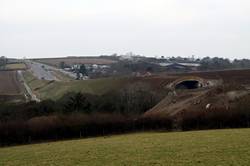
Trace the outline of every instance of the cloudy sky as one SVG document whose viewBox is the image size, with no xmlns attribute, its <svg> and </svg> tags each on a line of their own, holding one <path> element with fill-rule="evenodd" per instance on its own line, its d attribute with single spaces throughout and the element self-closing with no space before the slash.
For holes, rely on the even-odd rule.
<svg viewBox="0 0 250 166">
<path fill-rule="evenodd" d="M 231 58 L 250 58 L 250 0 L 0 0 L 0 56 L 15 57 L 21 58 L 25 56 L 29 58 L 40 57 L 49 57 L 75 55 L 95 55 L 116 53 L 120 54 L 132 51 L 137 54 L 148 56 L 181 56 L 188 57 L 193 54 L 198 57 L 211 56 L 217 56 Z"/>
</svg>

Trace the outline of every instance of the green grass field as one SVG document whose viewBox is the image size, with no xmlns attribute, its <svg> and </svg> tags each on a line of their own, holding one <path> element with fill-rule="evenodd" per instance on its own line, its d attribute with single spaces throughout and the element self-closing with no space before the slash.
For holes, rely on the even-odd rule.
<svg viewBox="0 0 250 166">
<path fill-rule="evenodd" d="M 232 129 L 228 130 L 216 130 L 204 131 L 182 132 L 156 133 L 143 133 L 122 135 L 107 137 L 90 138 L 86 139 L 78 140 L 55 142 L 12 147 L 0 148 L 0 165 L 70 165 L 112 165 L 116 166 L 121 165 L 139 165 L 143 166 L 148 165 L 204 165 L 212 166 L 210 165 L 249 165 L 250 161 L 250 129 Z"/>
<path fill-rule="evenodd" d="M 34 77 L 31 72 L 27 71 L 24 73 L 24 77 L 27 83 L 40 99 L 44 100 L 45 99 L 58 99 L 68 92 L 79 92 L 95 94 L 100 95 L 105 93 L 106 92 L 119 89 L 123 86 L 128 82 L 128 79 L 124 77 L 120 78 L 108 78 L 96 79 L 86 80 L 58 81 L 52 81 L 40 80 Z"/>
<path fill-rule="evenodd" d="M 8 64 L 6 65 L 6 69 L 15 70 L 21 70 L 26 69 L 26 65 L 23 63 L 16 63 L 14 64 Z"/>
</svg>

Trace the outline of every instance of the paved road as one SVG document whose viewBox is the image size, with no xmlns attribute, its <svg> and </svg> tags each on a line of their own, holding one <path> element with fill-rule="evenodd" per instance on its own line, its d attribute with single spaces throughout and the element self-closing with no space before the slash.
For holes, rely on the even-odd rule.
<svg viewBox="0 0 250 166">
<path fill-rule="evenodd" d="M 62 69 L 57 69 L 57 70 L 66 75 L 67 75 L 73 79 L 76 79 L 77 77 L 75 73 L 66 71 Z"/>
<path fill-rule="evenodd" d="M 46 68 L 53 71 L 54 69 L 54 71 L 58 71 L 72 78 L 72 79 L 76 79 L 77 78 L 75 73 L 63 70 L 64 69 L 61 69 L 51 66 L 45 64 L 41 64 L 45 66 L 45 68 Z"/>
<path fill-rule="evenodd" d="M 59 69 L 55 67 L 40 63 L 32 61 L 28 62 L 28 65 L 29 63 L 31 69 L 33 72 L 34 76 L 35 76 L 40 79 L 49 80 L 53 80 L 60 81 L 56 76 L 55 77 L 51 71 L 58 71 L 72 78 L 72 79 L 76 79 L 77 78 L 75 73 L 69 72 L 62 69 Z"/>
<path fill-rule="evenodd" d="M 50 80 L 54 80 L 58 81 L 58 79 L 53 75 L 49 69 L 51 68 L 47 65 L 35 62 L 28 62 L 29 65 L 31 70 L 33 73 L 33 75 L 39 79 Z"/>
</svg>

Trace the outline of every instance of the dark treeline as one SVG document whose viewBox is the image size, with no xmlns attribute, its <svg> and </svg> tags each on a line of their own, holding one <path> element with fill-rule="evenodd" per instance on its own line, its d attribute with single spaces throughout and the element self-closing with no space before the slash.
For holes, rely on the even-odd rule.
<svg viewBox="0 0 250 166">
<path fill-rule="evenodd" d="M 206 57 L 199 59 L 194 59 L 179 57 L 172 57 L 168 59 L 160 59 L 157 61 L 164 62 L 172 62 L 185 63 L 199 63 L 201 66 L 197 69 L 200 70 L 215 70 L 234 69 L 243 69 L 250 68 L 250 60 L 248 59 L 237 59 L 231 60 L 227 58 L 213 57 L 214 58 Z"/>
<path fill-rule="evenodd" d="M 166 130 L 170 130 L 172 127 L 172 123 L 170 119 L 140 118 L 137 116 L 126 116 L 119 114 L 114 114 L 110 113 L 104 114 L 103 113 L 89 114 L 74 113 L 69 115 L 55 115 L 36 117 L 26 121 L 22 120 L 16 120 L 10 121 L 6 123 L 0 123 L 0 145 L 3 146 L 18 144 L 24 144 L 48 140 L 56 140 L 74 138 L 81 138 L 95 136 L 103 136 L 113 134 L 118 134 L 130 132 L 152 130 L 162 129 Z"/>
<path fill-rule="evenodd" d="M 161 90 L 153 89 L 149 84 L 143 83 L 131 83 L 131 84 L 117 91 L 109 92 L 103 95 L 95 95 L 91 94 L 79 93 L 72 92 L 65 95 L 60 99 L 55 101 L 51 100 L 45 100 L 39 103 L 33 102 L 18 104 L 6 104 L 2 103 L 0 109 L 0 121 L 4 122 L 9 120 L 13 120 L 19 119 L 26 120 L 34 117 L 41 116 L 47 116 L 53 114 L 61 114 L 82 113 L 86 114 L 95 113 L 113 113 L 125 115 L 139 115 L 151 108 L 159 102 L 162 98 L 166 96 L 166 92 Z"/>
<path fill-rule="evenodd" d="M 0 58 L 0 69 L 5 69 L 5 65 L 7 64 L 8 60 L 6 57 L 2 56 Z"/>
<path fill-rule="evenodd" d="M 152 89 L 148 85 L 142 84 L 135 84 L 127 87 L 116 92 L 109 93 L 99 96 L 89 94 L 75 93 L 69 93 L 59 100 L 55 101 L 48 100 L 37 103 L 33 102 L 13 105 L 5 104 L 1 104 L 0 111 L 0 145 L 3 146 L 32 143 L 42 141 L 57 140 L 73 138 L 81 138 L 95 136 L 102 136 L 106 135 L 140 131 L 163 130 L 187 130 L 206 129 L 229 128 L 250 127 L 250 97 L 248 96 L 243 98 L 232 108 L 228 110 L 216 109 L 194 111 L 188 110 L 177 118 L 170 117 L 154 116 L 146 118 L 141 115 L 156 104 L 166 95 L 162 92 Z"/>
<path fill-rule="evenodd" d="M 225 58 L 213 57 L 215 58 L 206 57 L 200 60 L 197 60 L 201 65 L 199 69 L 202 70 L 215 70 L 232 69 L 239 69 L 250 68 L 250 61 L 249 59 L 245 59 L 239 60 L 236 59 L 232 61 L 228 60 L 230 59 Z"/>
<path fill-rule="evenodd" d="M 20 144 L 46 140 L 53 140 L 70 138 L 94 136 L 116 133 L 122 133 L 130 131 L 144 130 L 146 128 L 156 128 L 155 125 L 161 125 L 162 122 L 158 124 L 153 122 L 152 118 L 147 120 L 139 118 L 143 113 L 155 105 L 166 95 L 165 92 L 154 89 L 148 85 L 143 83 L 134 83 L 120 90 L 107 93 L 103 95 L 98 95 L 78 93 L 68 93 L 60 99 L 56 101 L 46 100 L 39 103 L 33 102 L 18 104 L 6 104 L 2 103 L 0 109 L 0 144 L 2 145 Z M 169 122 L 164 120 L 164 124 Z"/>
</svg>

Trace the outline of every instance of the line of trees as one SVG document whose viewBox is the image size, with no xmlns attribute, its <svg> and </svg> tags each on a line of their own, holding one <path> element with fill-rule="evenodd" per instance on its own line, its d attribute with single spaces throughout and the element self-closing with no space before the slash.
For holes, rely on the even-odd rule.
<svg viewBox="0 0 250 166">
<path fill-rule="evenodd" d="M 30 119 L 26 121 L 22 120 L 14 120 L 6 122 L 7 123 L 0 122 L 0 145 L 5 146 L 19 144 L 24 144 L 48 140 L 54 140 L 74 138 L 80 138 L 96 136 L 103 136 L 113 134 L 118 134 L 130 132 L 154 130 L 159 129 L 170 130 L 172 127 L 172 123 L 170 119 L 148 119 L 140 118 L 136 116 L 126 116 L 121 114 L 103 113 L 84 114 L 80 113 L 76 113 L 72 114 L 66 115 L 65 114 L 36 117 Z"/>
<path fill-rule="evenodd" d="M 207 57 L 204 58 L 198 61 L 201 65 L 199 69 L 202 70 L 218 70 L 229 69 L 233 69 L 250 68 L 250 61 L 249 59 L 245 59 L 239 60 L 236 59 L 232 61 L 228 60 L 230 59 L 225 58 L 221 58 L 215 57 L 213 58 Z"/>
<path fill-rule="evenodd" d="M 143 113 L 158 103 L 166 94 L 153 88 L 148 85 L 143 83 L 134 83 L 118 91 L 110 92 L 100 96 L 91 94 L 77 93 L 69 93 L 57 101 L 46 100 L 39 103 L 33 102 L 17 104 L 13 104 L 1 103 L 0 112 L 0 143 L 2 146 L 7 145 L 28 143 L 36 141 L 49 140 L 53 140 L 71 138 L 84 137 L 117 133 L 122 133 L 130 131 L 144 130 L 147 125 L 153 128 L 156 123 L 143 119 L 138 120 Z"/>
<path fill-rule="evenodd" d="M 8 61 L 9 60 L 5 57 L 4 56 L 0 57 L 0 69 L 5 69 L 6 65 Z"/>
</svg>

